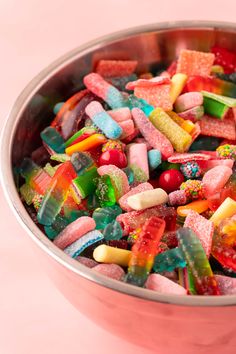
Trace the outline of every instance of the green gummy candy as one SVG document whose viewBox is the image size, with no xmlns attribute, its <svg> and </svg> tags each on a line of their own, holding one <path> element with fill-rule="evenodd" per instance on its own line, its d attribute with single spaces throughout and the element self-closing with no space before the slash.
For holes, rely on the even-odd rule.
<svg viewBox="0 0 236 354">
<path fill-rule="evenodd" d="M 20 188 L 20 193 L 27 205 L 31 205 L 32 204 L 32 200 L 36 194 L 36 193 L 29 185 L 25 183 L 26 184 L 23 184 Z"/>
<path fill-rule="evenodd" d="M 110 176 L 106 175 L 104 175 L 99 178 L 98 179 L 96 192 L 95 192 L 99 200 L 102 207 L 107 206 L 111 206 L 115 204 L 116 203 L 116 199 L 115 192 L 113 185 L 112 185 Z"/>
<path fill-rule="evenodd" d="M 73 180 L 73 185 L 76 191 L 80 195 L 82 199 L 86 198 L 87 196 L 94 193 L 96 189 L 96 179 L 98 176 L 97 169 L 96 167 L 92 167 L 92 168 L 88 170 L 83 174 L 79 176 Z"/>
<path fill-rule="evenodd" d="M 107 240 L 118 240 L 122 238 L 122 229 L 119 223 L 115 219 L 114 221 L 108 224 L 105 228 L 103 232 L 104 239 Z"/>
<path fill-rule="evenodd" d="M 96 224 L 96 229 L 103 229 L 110 223 L 116 219 L 116 217 L 122 213 L 122 209 L 117 205 L 116 205 L 109 207 L 99 208 L 95 210 L 94 211 L 92 216 Z"/>
<path fill-rule="evenodd" d="M 204 109 L 205 113 L 212 116 L 217 118 L 222 119 L 224 118 L 229 109 L 230 108 L 226 105 L 222 103 L 208 97 L 204 97 L 204 103 L 203 101 Z"/>
</svg>

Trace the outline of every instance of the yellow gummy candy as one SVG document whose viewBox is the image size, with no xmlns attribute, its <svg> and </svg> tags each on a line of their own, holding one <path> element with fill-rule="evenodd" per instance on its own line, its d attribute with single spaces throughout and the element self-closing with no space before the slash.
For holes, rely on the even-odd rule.
<svg viewBox="0 0 236 354">
<path fill-rule="evenodd" d="M 112 263 L 117 264 L 121 266 L 127 267 L 128 266 L 131 255 L 131 251 L 108 246 L 103 244 L 95 248 L 93 253 L 93 257 L 97 262 L 108 263 Z"/>
<path fill-rule="evenodd" d="M 174 103 L 179 95 L 180 95 L 185 85 L 187 80 L 187 76 L 186 74 L 178 73 L 174 75 L 173 76 L 171 80 L 171 84 L 170 95 L 172 103 Z"/>
<path fill-rule="evenodd" d="M 235 214 L 236 214 L 236 201 L 228 197 L 224 201 L 218 208 L 215 212 L 210 219 L 214 224 L 216 226 L 218 226 L 223 219 L 229 218 Z"/>
<path fill-rule="evenodd" d="M 188 133 L 191 135 L 191 132 L 193 132 L 195 127 L 195 124 L 189 120 L 186 120 L 179 116 L 176 112 L 171 111 L 167 111 L 169 112 L 166 112 L 172 120 L 176 123 L 183 129 Z"/>
<path fill-rule="evenodd" d="M 170 118 L 169 115 L 160 108 L 155 108 L 151 113 L 149 117 L 150 120 L 153 125 L 162 133 L 167 137 L 177 152 L 181 153 L 186 151 L 190 145 L 192 141 L 192 138 L 190 134 L 189 134 Z"/>
</svg>

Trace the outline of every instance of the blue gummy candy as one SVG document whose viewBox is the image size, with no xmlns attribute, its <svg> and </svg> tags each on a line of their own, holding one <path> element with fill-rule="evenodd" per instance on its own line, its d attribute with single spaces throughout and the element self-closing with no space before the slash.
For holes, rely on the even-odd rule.
<svg viewBox="0 0 236 354">
<path fill-rule="evenodd" d="M 96 114 L 92 117 L 92 119 L 95 125 L 104 133 L 107 138 L 112 139 L 117 139 L 121 136 L 122 132 L 122 128 L 109 116 L 109 114 L 104 111 L 103 111 Z"/>
<path fill-rule="evenodd" d="M 148 151 L 148 161 L 150 170 L 154 170 L 155 169 L 160 165 L 162 161 L 161 159 L 161 155 L 160 151 L 156 149 L 151 149 L 153 150 Z"/>
</svg>

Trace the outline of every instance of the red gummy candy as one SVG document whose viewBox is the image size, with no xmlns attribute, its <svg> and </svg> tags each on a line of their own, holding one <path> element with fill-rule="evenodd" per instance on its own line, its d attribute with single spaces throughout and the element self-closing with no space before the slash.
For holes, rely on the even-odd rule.
<svg viewBox="0 0 236 354">
<path fill-rule="evenodd" d="M 224 48 L 216 46 L 214 46 L 211 50 L 211 52 L 215 54 L 215 59 L 214 64 L 219 65 L 221 65 L 224 69 L 225 73 L 228 74 L 236 71 L 236 53 L 230 51 Z"/>
<path fill-rule="evenodd" d="M 109 165 L 111 164 L 116 166 L 120 168 L 125 168 L 127 165 L 127 159 L 125 154 L 121 151 L 116 149 L 111 149 L 113 150 L 109 150 L 102 153 L 99 159 L 99 166 L 105 165 Z"/>
<path fill-rule="evenodd" d="M 184 177 L 182 173 L 175 169 L 172 169 L 165 171 L 160 175 L 159 180 L 159 187 L 163 189 L 168 193 L 170 193 L 174 191 L 179 189 L 179 188 L 183 181 L 184 183 Z"/>
</svg>

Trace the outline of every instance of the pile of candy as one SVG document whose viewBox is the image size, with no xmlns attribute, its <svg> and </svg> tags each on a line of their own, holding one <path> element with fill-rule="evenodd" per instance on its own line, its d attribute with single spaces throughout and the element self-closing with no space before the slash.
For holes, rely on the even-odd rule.
<svg viewBox="0 0 236 354">
<path fill-rule="evenodd" d="M 213 295 L 236 294 L 236 91 L 236 54 L 215 46 L 210 53 L 182 49 L 177 60 L 157 76 L 152 73 L 135 74 L 138 63 L 133 60 L 100 60 L 93 72 L 85 76 L 83 80 L 85 87 L 64 102 L 57 103 L 54 107 L 55 116 L 50 125 L 41 132 L 42 145 L 23 161 L 19 170 L 22 181 L 20 193 L 28 211 L 35 221 L 53 243 L 67 254 L 86 266 L 111 278 L 163 293 L 186 295 Z"/>
</svg>

